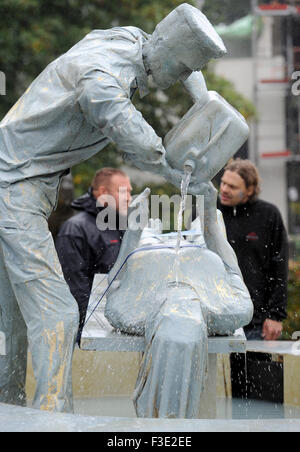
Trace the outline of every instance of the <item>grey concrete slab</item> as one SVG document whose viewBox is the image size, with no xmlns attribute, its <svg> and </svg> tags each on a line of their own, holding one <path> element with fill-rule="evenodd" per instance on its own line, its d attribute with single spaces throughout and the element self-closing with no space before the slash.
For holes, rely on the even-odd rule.
<svg viewBox="0 0 300 452">
<path fill-rule="evenodd" d="M 266 353 L 284 355 L 300 356 L 300 341 L 247 341 L 247 351 L 249 352 Z"/>
<path fill-rule="evenodd" d="M 106 351 L 139 352 L 143 352 L 145 348 L 145 339 L 141 336 L 136 336 L 120 333 L 115 331 L 102 329 L 99 328 L 92 331 L 92 336 L 83 336 L 81 342 L 81 349 L 89 351 Z M 237 330 L 233 336 L 225 337 L 210 337 L 208 343 L 208 351 L 210 354 L 245 353 L 246 349 L 246 338 L 243 329 Z"/>
</svg>

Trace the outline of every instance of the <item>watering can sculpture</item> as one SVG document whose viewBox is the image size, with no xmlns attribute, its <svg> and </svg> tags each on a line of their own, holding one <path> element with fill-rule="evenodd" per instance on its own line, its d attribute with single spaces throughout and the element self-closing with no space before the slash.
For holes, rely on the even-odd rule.
<svg viewBox="0 0 300 452">
<path fill-rule="evenodd" d="M 204 389 L 208 355 L 208 337 L 216 335 L 230 335 L 238 329 L 250 323 L 253 315 L 253 305 L 239 268 L 235 254 L 227 240 L 224 224 L 216 208 L 217 192 L 210 181 L 248 137 L 248 128 L 244 119 L 216 93 L 208 93 L 203 79 L 201 92 L 195 91 L 195 104 L 190 111 L 168 135 L 165 141 L 168 159 L 181 170 L 185 167 L 193 171 L 193 176 L 203 182 L 204 210 L 201 223 L 200 215 L 191 226 L 196 230 L 195 235 L 190 237 L 188 242 L 182 239 L 177 257 L 180 265 L 174 265 L 176 257 L 176 240 L 172 242 L 168 235 L 163 235 L 159 229 L 139 231 L 128 230 L 125 235 L 119 257 L 109 276 L 109 282 L 113 281 L 112 288 L 108 293 L 105 314 L 110 323 L 117 329 L 126 333 L 145 336 L 146 348 L 136 385 L 134 399 L 137 415 L 141 417 L 184 418 L 198 418 L 201 394 Z M 146 209 L 150 190 L 146 190 L 136 202 L 144 203 Z M 192 94 L 194 74 L 185 83 Z M 201 76 L 199 72 L 196 76 L 198 88 Z M 119 270 L 126 259 L 126 264 Z"/>
</svg>

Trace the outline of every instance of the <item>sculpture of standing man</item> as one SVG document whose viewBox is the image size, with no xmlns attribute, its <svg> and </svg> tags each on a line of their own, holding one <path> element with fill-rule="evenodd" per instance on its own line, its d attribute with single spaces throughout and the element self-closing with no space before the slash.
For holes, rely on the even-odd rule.
<svg viewBox="0 0 300 452">
<path fill-rule="evenodd" d="M 65 54 L 54 61 L 41 73 L 0 123 L 0 330 L 6 335 L 6 356 L 0 356 L 0 402 L 25 405 L 25 381 L 28 337 L 37 385 L 33 407 L 55 411 L 72 411 L 71 364 L 74 344 L 78 327 L 78 308 L 63 277 L 47 221 L 55 206 L 61 177 L 73 166 L 96 154 L 113 140 L 138 167 L 159 173 L 175 184 L 180 184 L 182 172 L 168 166 L 162 141 L 133 105 L 131 99 L 136 89 L 142 97 L 148 93 L 147 76 L 151 74 L 159 87 L 165 89 L 179 80 L 184 81 L 194 71 L 199 71 L 210 59 L 223 56 L 226 52 L 222 41 L 204 15 L 198 9 L 183 3 L 161 22 L 151 36 L 134 27 L 115 28 L 108 30 L 94 30 Z M 196 179 L 192 179 L 190 191 L 197 194 L 199 188 Z"/>
</svg>

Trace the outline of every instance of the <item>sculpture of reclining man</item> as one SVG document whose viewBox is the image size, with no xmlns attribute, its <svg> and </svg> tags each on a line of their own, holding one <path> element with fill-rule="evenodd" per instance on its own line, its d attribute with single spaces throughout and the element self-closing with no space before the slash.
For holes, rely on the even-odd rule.
<svg viewBox="0 0 300 452">
<path fill-rule="evenodd" d="M 216 206 L 217 192 L 211 183 L 206 185 L 204 208 L 204 234 L 205 246 L 199 235 L 193 243 L 186 246 L 181 242 L 177 278 L 175 272 L 176 246 L 171 247 L 165 243 L 162 235 L 156 235 L 154 241 L 162 241 L 155 246 L 151 240 L 147 246 L 147 239 L 139 245 L 142 231 L 127 230 L 119 257 L 109 276 L 109 280 L 117 279 L 108 294 L 105 315 L 113 326 L 123 332 L 146 336 L 146 349 L 135 389 L 134 401 L 138 417 L 187 418 L 197 418 L 201 394 L 204 388 L 208 353 L 208 336 L 219 335 L 230 335 L 239 328 L 249 324 L 253 315 L 253 305 L 241 274 L 234 251 L 227 241 L 224 225 L 218 218 Z M 121 272 L 117 272 L 129 253 L 136 251 L 127 261 Z M 137 202 L 145 201 L 150 193 L 146 189 Z"/>
</svg>

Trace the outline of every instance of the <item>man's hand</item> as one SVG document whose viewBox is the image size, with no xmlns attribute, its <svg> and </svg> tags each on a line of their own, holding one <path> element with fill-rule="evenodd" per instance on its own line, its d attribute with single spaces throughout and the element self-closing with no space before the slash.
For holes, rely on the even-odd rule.
<svg viewBox="0 0 300 452">
<path fill-rule="evenodd" d="M 270 319 L 266 319 L 264 323 L 262 333 L 262 337 L 267 341 L 275 341 L 280 337 L 282 333 L 283 327 L 281 322 L 274 321 Z"/>
</svg>

